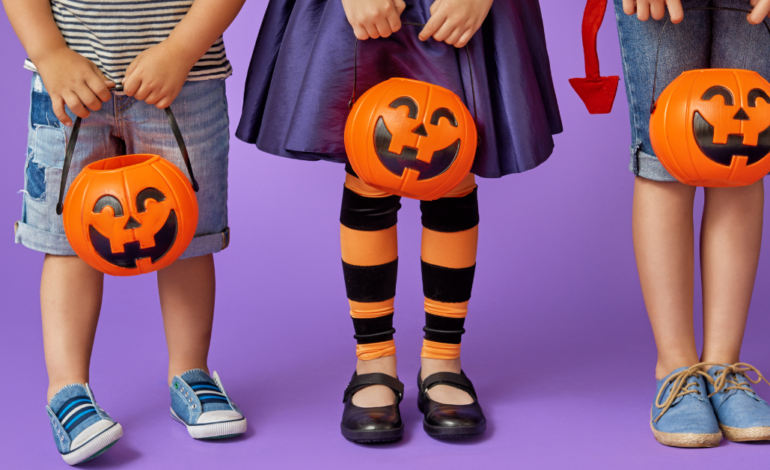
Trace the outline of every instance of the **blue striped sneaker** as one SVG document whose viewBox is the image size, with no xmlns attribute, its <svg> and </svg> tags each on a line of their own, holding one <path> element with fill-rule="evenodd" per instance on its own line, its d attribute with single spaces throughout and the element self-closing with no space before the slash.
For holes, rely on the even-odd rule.
<svg viewBox="0 0 770 470">
<path fill-rule="evenodd" d="M 123 434 L 122 427 L 98 406 L 88 385 L 72 384 L 63 388 L 55 394 L 50 403 L 46 408 L 52 428 L 55 441 L 58 449 L 65 462 L 70 465 L 75 465 L 97 457 L 111 447 Z"/>
<path fill-rule="evenodd" d="M 171 415 L 173 419 L 185 425 L 191 437 L 198 439 L 218 439 L 236 436 L 245 433 L 247 426 L 247 421 L 238 408 L 228 397 L 216 372 L 213 373 L 213 378 L 201 369 L 193 369 L 173 378 L 170 388 L 171 396 Z"/>
</svg>

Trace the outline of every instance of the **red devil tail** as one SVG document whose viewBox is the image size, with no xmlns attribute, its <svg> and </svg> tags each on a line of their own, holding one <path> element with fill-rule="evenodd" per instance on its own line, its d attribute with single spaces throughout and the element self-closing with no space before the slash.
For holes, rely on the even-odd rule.
<svg viewBox="0 0 770 470">
<path fill-rule="evenodd" d="M 590 114 L 606 114 L 611 111 L 617 90 L 619 76 L 601 77 L 597 49 L 597 35 L 603 21 L 607 5 L 607 0 L 587 0 L 582 26 L 582 33 L 585 61 L 586 78 L 573 78 L 568 80 L 585 104 Z"/>
</svg>

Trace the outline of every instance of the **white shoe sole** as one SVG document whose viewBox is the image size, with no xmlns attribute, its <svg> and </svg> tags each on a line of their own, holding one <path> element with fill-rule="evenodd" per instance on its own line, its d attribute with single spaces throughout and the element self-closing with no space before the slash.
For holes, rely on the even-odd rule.
<svg viewBox="0 0 770 470">
<path fill-rule="evenodd" d="M 245 433 L 247 429 L 247 422 L 246 417 L 238 420 L 196 425 L 189 425 L 176 415 L 173 409 L 170 410 L 172 419 L 184 425 L 187 428 L 189 435 L 195 439 L 214 439 L 232 437 Z"/>
<path fill-rule="evenodd" d="M 123 436 L 122 426 L 116 423 L 115 424 L 93 438 L 76 449 L 62 455 L 63 460 L 70 465 L 76 465 L 97 456 L 103 452 Z"/>
</svg>

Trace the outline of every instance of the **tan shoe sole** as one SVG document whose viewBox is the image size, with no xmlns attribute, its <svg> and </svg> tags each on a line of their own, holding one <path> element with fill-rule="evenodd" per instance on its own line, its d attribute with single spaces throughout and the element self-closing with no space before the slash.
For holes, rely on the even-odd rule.
<svg viewBox="0 0 770 470">
<path fill-rule="evenodd" d="M 726 439 L 730 441 L 739 442 L 765 440 L 770 440 L 770 427 L 737 428 L 726 426 L 720 424 L 720 428 Z"/>
<path fill-rule="evenodd" d="M 705 448 L 718 446 L 722 438 L 722 433 L 706 434 L 682 433 L 668 433 L 656 430 L 653 425 L 652 418 L 652 409 L 651 411 L 650 426 L 653 432 L 655 439 L 660 443 L 667 446 L 690 448 Z"/>
</svg>

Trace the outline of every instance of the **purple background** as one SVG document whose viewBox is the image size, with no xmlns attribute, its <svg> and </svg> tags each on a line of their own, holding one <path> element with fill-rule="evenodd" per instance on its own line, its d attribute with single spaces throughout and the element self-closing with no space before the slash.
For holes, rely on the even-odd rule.
<svg viewBox="0 0 770 470">
<path fill-rule="evenodd" d="M 419 259 L 419 216 L 417 203 L 407 201 L 400 217 L 400 263 L 396 323 L 401 375 L 407 386 L 402 411 L 408 427 L 402 443 L 369 448 L 348 443 L 339 435 L 342 391 L 354 367 L 354 344 L 340 267 L 338 217 L 344 172 L 339 164 L 299 162 L 260 154 L 253 146 L 232 140 L 230 190 L 231 248 L 216 256 L 219 288 L 210 363 L 249 418 L 250 431 L 240 439 L 214 443 L 196 442 L 168 416 L 169 396 L 165 382 L 167 357 L 154 277 L 107 278 L 102 318 L 94 350 L 91 383 L 101 403 L 123 426 L 127 434 L 111 451 L 84 468 L 240 468 L 249 464 L 265 468 L 429 468 L 441 465 L 474 468 L 652 468 L 657 467 L 700 468 L 708 464 L 766 465 L 769 451 L 762 445 L 724 443 L 714 450 L 677 450 L 656 444 L 647 425 L 654 386 L 655 350 L 639 287 L 632 250 L 630 217 L 633 177 L 628 171 L 629 126 L 624 91 L 620 89 L 612 115 L 590 116 L 566 80 L 583 74 L 580 22 L 584 2 L 546 0 L 542 5 L 557 90 L 566 132 L 556 137 L 556 153 L 541 168 L 524 174 L 480 182 L 481 229 L 477 276 L 464 343 L 464 368 L 474 380 L 491 423 L 485 436 L 473 442 L 440 442 L 425 436 L 415 402 L 423 317 Z M 6 153 L 0 162 L 0 226 L 4 227 L 0 258 L 7 269 L 2 276 L 3 323 L 0 329 L 0 357 L 3 361 L 3 424 L 0 428 L 0 459 L 4 468 L 49 468 L 66 465 L 57 456 L 44 410 L 46 383 L 37 292 L 43 255 L 13 244 L 12 227 L 20 212 L 30 74 L 21 67 L 25 54 L 3 15 L 0 28 L 2 75 L 0 138 Z M 266 1 L 250 0 L 225 37 L 235 74 L 228 82 L 233 132 L 239 116 L 245 72 Z M 770 373 L 767 346 L 769 300 L 763 289 L 770 280 L 767 251 L 762 255 L 742 359 Z M 614 16 L 610 11 L 599 37 L 603 74 L 622 75 Z M 757 388 L 767 399 L 770 392 L 763 384 Z M 696 311 L 700 312 L 700 292 L 696 290 Z"/>
</svg>

